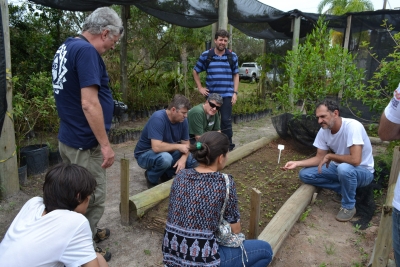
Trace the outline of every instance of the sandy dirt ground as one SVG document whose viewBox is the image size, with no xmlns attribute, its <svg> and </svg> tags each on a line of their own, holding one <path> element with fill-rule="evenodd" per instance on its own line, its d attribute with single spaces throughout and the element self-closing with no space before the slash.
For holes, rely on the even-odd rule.
<svg viewBox="0 0 400 267">
<path fill-rule="evenodd" d="M 340 205 L 330 200 L 332 194 L 328 191 L 322 190 L 319 194 L 315 203 L 308 208 L 309 212 L 303 221 L 296 223 L 290 234 L 275 257 L 271 266 L 278 267 L 301 266 L 366 266 L 372 252 L 374 241 L 378 231 L 380 215 L 375 216 L 371 222 L 371 227 L 363 231 L 357 231 L 350 222 L 344 223 L 337 222 L 334 218 Z M 119 204 L 120 200 L 120 159 L 125 158 L 129 159 L 130 169 L 130 195 L 134 195 L 147 189 L 144 172 L 137 164 L 133 156 L 133 151 L 137 141 L 131 141 L 113 146 L 116 156 L 115 164 L 106 171 L 108 176 L 106 207 L 105 212 L 98 226 L 107 227 L 111 230 L 111 237 L 97 245 L 108 250 L 112 253 L 112 260 L 108 263 L 110 267 L 162 266 L 161 242 L 162 236 L 161 232 L 149 230 L 146 219 L 135 221 L 129 226 L 122 226 L 120 222 Z M 275 136 L 276 134 L 269 116 L 255 121 L 233 125 L 234 135 L 234 141 L 238 147 L 265 136 Z M 22 205 L 34 195 L 21 192 L 17 195 L 0 203 L 0 240 L 5 232 Z M 36 182 L 40 184 L 40 179 Z"/>
</svg>

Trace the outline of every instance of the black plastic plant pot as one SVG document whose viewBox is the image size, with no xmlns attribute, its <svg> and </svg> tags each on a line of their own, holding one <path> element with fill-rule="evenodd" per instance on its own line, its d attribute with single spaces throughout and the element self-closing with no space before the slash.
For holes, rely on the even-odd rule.
<svg viewBox="0 0 400 267">
<path fill-rule="evenodd" d="M 28 176 L 33 175 L 39 174 L 45 172 L 49 166 L 49 160 L 48 156 L 49 152 L 48 146 L 45 144 L 38 144 L 34 145 L 30 145 L 22 148 L 20 154 L 21 154 L 21 158 L 25 158 L 25 160 L 27 167 L 27 172 Z"/>
</svg>

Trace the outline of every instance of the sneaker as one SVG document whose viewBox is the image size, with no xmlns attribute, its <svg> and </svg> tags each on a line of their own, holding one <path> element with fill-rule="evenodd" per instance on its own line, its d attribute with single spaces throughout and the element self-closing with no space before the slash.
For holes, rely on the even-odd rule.
<svg viewBox="0 0 400 267">
<path fill-rule="evenodd" d="M 97 247 L 95 248 L 95 252 L 96 252 L 103 256 L 107 263 L 111 258 L 111 253 L 107 251 L 102 249 L 103 248 Z"/>
<path fill-rule="evenodd" d="M 352 219 L 356 212 L 356 208 L 354 207 L 353 209 L 349 210 L 342 207 L 341 207 L 339 212 L 338 213 L 336 217 L 336 220 L 342 222 L 346 222 Z"/>
<path fill-rule="evenodd" d="M 334 202 L 341 203 L 342 197 L 340 194 L 336 193 L 335 194 L 332 198 L 332 199 Z"/>
<path fill-rule="evenodd" d="M 145 176 L 147 184 L 148 189 L 149 189 L 156 186 L 157 185 L 159 184 L 155 184 L 149 181 L 147 174 L 147 169 L 145 172 Z"/>
<path fill-rule="evenodd" d="M 110 230 L 107 228 L 97 228 L 96 227 L 97 231 L 93 239 L 96 243 L 100 242 L 108 238 L 109 238 L 110 234 Z"/>
</svg>

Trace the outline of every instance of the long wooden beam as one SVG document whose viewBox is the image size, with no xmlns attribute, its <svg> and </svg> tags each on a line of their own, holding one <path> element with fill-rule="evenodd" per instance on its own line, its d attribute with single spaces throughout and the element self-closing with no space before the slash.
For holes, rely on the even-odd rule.
<svg viewBox="0 0 400 267">
<path fill-rule="evenodd" d="M 271 246 L 273 250 L 274 256 L 278 252 L 282 244 L 290 232 L 292 228 L 307 206 L 308 206 L 312 199 L 313 194 L 318 190 L 313 185 L 302 184 L 295 192 L 284 204 L 274 216 L 258 237 L 259 240 L 263 240 L 268 242 Z"/>
<path fill-rule="evenodd" d="M 170 190 L 173 180 L 172 178 L 171 180 L 132 196 L 129 199 L 129 212 L 130 220 L 132 221 L 137 219 L 144 215 L 147 211 L 169 196 Z M 259 149 L 265 146 L 272 141 L 278 138 L 277 134 L 271 137 L 262 137 L 262 138 L 240 147 L 230 152 L 228 157 L 227 166 L 249 155 Z"/>
</svg>

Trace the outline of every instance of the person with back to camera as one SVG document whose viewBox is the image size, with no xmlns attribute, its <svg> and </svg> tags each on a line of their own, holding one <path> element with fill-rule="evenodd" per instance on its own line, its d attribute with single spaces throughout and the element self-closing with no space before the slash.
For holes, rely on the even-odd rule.
<svg viewBox="0 0 400 267">
<path fill-rule="evenodd" d="M 400 138 L 400 83 L 398 87 L 394 92 L 393 97 L 387 106 L 382 114 L 379 124 L 378 134 L 381 140 L 386 141 L 399 140 Z M 396 265 L 398 267 L 400 267 L 400 181 L 400 172 L 395 186 L 394 195 L 392 202 L 393 209 L 392 210 L 392 232 L 393 246 Z"/>
<path fill-rule="evenodd" d="M 164 237 L 162 242 L 163 262 L 165 266 L 172 267 L 180 266 L 235 267 L 242 267 L 244 262 L 246 267 L 264 267 L 271 263 L 273 252 L 269 243 L 261 240 L 243 240 L 244 251 L 239 247 L 234 248 L 222 246 L 217 243 L 215 235 L 220 221 L 221 209 L 224 204 L 227 190 L 224 174 L 220 172 L 226 164 L 228 156 L 229 140 L 225 134 L 214 131 L 203 134 L 196 143 L 190 146 L 190 151 L 199 164 L 196 168 L 181 170 L 176 176 L 171 187 L 168 215 Z M 223 216 L 230 224 L 233 233 L 238 234 L 241 230 L 239 210 L 235 184 L 232 176 L 228 174 L 229 184 L 229 196 Z"/>
<path fill-rule="evenodd" d="M 209 94 L 206 101 L 190 109 L 188 113 L 189 132 L 190 142 L 192 144 L 196 142 L 200 137 L 204 133 L 210 131 L 221 131 L 220 124 L 220 117 L 219 110 L 223 104 L 223 100 L 221 96 L 217 93 Z"/>
<path fill-rule="evenodd" d="M 55 267 L 73 267 L 77 266 L 90 267 L 107 267 L 108 265 L 103 256 L 94 250 L 91 229 L 88 221 L 84 215 L 88 207 L 91 196 L 96 186 L 96 180 L 88 170 L 75 164 L 60 163 L 51 168 L 46 174 L 43 186 L 43 198 L 35 197 L 29 200 L 22 208 L 13 221 L 0 244 L 0 267 L 38 266 Z"/>
</svg>

